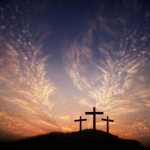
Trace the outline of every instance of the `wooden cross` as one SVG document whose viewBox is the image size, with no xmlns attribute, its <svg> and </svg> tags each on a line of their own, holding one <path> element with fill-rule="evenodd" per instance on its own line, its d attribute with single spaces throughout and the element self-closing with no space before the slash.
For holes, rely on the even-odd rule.
<svg viewBox="0 0 150 150">
<path fill-rule="evenodd" d="M 81 118 L 73 121 L 76 122 L 80 122 L 80 125 L 79 123 L 80 130 L 79 130 L 81 133 L 82 129 L 82 121 L 87 121 L 87 119 L 82 119 L 81 115 L 80 117 Z"/>
<path fill-rule="evenodd" d="M 114 120 L 110 120 L 108 116 L 107 115 L 107 119 L 104 119 L 102 118 L 103 121 L 107 121 L 107 133 L 109 133 L 109 122 L 114 122 Z"/>
<path fill-rule="evenodd" d="M 93 112 L 85 112 L 86 115 L 93 115 L 93 130 L 96 130 L 96 114 L 103 114 L 103 112 L 96 112 L 96 108 L 94 106 L 93 108 Z"/>
</svg>

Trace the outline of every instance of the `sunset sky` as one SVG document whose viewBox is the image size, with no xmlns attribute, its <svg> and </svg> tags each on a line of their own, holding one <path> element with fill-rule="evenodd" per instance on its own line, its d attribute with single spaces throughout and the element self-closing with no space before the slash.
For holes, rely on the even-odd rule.
<svg viewBox="0 0 150 150">
<path fill-rule="evenodd" d="M 137 139 L 141 141 L 150 139 L 150 2 L 147 0 L 116 0 L 112 1 L 106 0 L 26 0 L 22 1 L 18 0 L 0 0 L 0 139 L 13 140 L 25 137 L 48 133 L 54 131 L 70 132 L 79 130 L 79 124 L 73 121 L 81 116 L 88 120 L 83 122 L 83 129 L 92 128 L 92 116 L 84 114 L 87 111 L 92 111 L 93 107 L 98 111 L 103 111 L 104 115 L 97 115 L 97 119 L 96 128 L 101 130 L 106 131 L 106 122 L 100 120 L 108 116 L 115 121 L 110 123 L 110 133 L 124 138 Z"/>
</svg>

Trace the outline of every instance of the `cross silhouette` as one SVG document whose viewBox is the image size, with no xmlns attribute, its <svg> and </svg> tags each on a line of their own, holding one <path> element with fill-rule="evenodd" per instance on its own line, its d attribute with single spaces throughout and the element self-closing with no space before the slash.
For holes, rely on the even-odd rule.
<svg viewBox="0 0 150 150">
<path fill-rule="evenodd" d="M 81 115 L 80 117 L 81 118 L 73 121 L 76 122 L 80 122 L 80 125 L 79 123 L 80 130 L 79 130 L 81 133 L 82 129 L 82 121 L 87 121 L 87 119 L 82 119 Z"/>
<path fill-rule="evenodd" d="M 103 114 L 103 112 L 96 112 L 96 108 L 94 106 L 93 108 L 93 112 L 85 112 L 86 115 L 93 115 L 93 130 L 96 130 L 96 114 Z"/>
<path fill-rule="evenodd" d="M 108 115 L 107 118 L 108 119 L 104 119 L 102 118 L 103 121 L 107 121 L 107 133 L 109 133 L 109 122 L 114 122 L 114 120 L 109 119 Z"/>
</svg>

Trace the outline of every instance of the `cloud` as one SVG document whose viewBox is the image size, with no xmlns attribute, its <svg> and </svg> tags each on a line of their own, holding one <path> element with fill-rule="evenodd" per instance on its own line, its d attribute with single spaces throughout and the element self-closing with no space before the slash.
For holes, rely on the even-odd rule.
<svg viewBox="0 0 150 150">
<path fill-rule="evenodd" d="M 80 99 L 79 102 L 81 105 L 86 106 L 90 108 L 93 108 L 91 103 L 87 102 L 89 101 L 87 100 L 83 98 L 84 99 Z"/>
<path fill-rule="evenodd" d="M 19 21 L 18 17 L 24 15 L 16 12 L 17 6 L 12 5 L 12 7 L 7 8 L 3 8 L 0 29 L 0 121 L 1 119 L 0 128 L 1 130 L 6 131 L 14 135 L 21 136 L 31 136 L 39 134 L 45 133 L 56 130 L 61 130 L 61 128 L 55 120 L 51 112 L 54 102 L 51 101 L 51 96 L 55 94 L 57 89 L 56 85 L 52 82 L 50 75 L 47 79 L 46 63 L 49 56 L 43 56 L 41 42 L 47 33 L 45 35 L 42 30 L 42 36 L 39 31 L 35 35 L 31 28 L 30 19 L 26 16 L 21 19 L 22 23 L 19 28 L 16 28 L 15 19 L 18 18 L 17 22 Z M 15 17 L 11 18 L 12 15 L 9 15 L 10 11 Z M 5 21 L 8 19 L 10 22 Z M 9 11 L 6 9 L 10 9 Z"/>
<path fill-rule="evenodd" d="M 46 79 L 46 72 L 45 67 L 46 57 L 43 58 L 39 56 L 40 49 L 35 49 L 37 50 L 30 52 L 33 54 L 28 55 L 27 52 L 20 51 L 16 51 L 12 46 L 7 43 L 5 45 L 2 40 L 3 46 L 0 50 L 1 54 L 2 52 L 1 58 L 2 62 L 0 66 L 1 70 L 0 79 L 0 87 L 1 87 L 0 91 L 1 105 L 0 110 L 1 114 L 0 118 L 2 122 L 0 126 L 1 129 L 6 129 L 9 131 L 19 135 L 29 136 L 37 134 L 45 133 L 52 130 L 57 130 L 61 128 L 56 122 L 51 115 L 51 110 L 53 106 L 53 102 L 50 101 L 50 96 L 54 94 L 57 88 L 50 80 Z"/>
<path fill-rule="evenodd" d="M 134 122 L 135 129 L 131 128 L 128 128 L 125 122 L 129 115 L 130 116 L 139 117 L 140 113 L 140 122 L 144 119 L 144 123 L 139 125 L 140 126 L 144 126 L 145 134 L 150 132 L 150 126 L 146 125 L 150 123 L 148 119 L 149 117 L 149 89 L 149 85 L 146 84 L 150 82 L 148 79 L 149 75 L 148 67 L 149 65 L 149 49 L 148 42 L 149 36 L 146 31 L 147 25 L 147 19 L 143 20 L 142 24 L 138 22 L 136 17 L 131 17 L 131 13 L 137 13 L 135 12 L 122 13 L 112 14 L 107 16 L 100 10 L 97 15 L 97 18 L 88 26 L 87 31 L 85 31 L 80 39 L 76 39 L 68 49 L 68 52 L 64 54 L 64 58 L 65 68 L 75 86 L 81 91 L 88 94 L 89 98 L 85 101 L 81 99 L 81 104 L 91 104 L 88 102 L 94 101 L 96 108 L 114 116 L 114 119 L 122 118 L 120 122 L 126 133 L 133 132 L 132 136 L 137 134 L 135 130 L 138 127 L 136 120 L 129 119 L 128 123 Z M 141 12 L 140 7 L 136 11 L 140 11 L 141 16 L 145 16 L 144 12 Z M 130 24 L 131 19 L 133 24 L 136 24 L 136 27 L 131 25 Z M 137 131 L 143 133 L 142 127 Z M 144 118 L 141 117 L 145 111 Z M 118 130 L 117 132 L 121 134 L 121 130 Z"/>
<path fill-rule="evenodd" d="M 64 116 L 59 117 L 59 119 L 64 120 L 62 121 L 66 121 L 70 120 L 70 117 L 72 116 L 66 115 Z"/>
</svg>

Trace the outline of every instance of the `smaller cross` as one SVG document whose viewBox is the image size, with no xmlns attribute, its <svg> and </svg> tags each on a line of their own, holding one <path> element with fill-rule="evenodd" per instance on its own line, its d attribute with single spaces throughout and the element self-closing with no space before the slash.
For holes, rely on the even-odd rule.
<svg viewBox="0 0 150 150">
<path fill-rule="evenodd" d="M 79 130 L 81 133 L 82 129 L 82 121 L 87 121 L 87 119 L 82 119 L 81 115 L 80 117 L 81 118 L 73 121 L 76 122 L 80 122 L 80 125 L 79 123 L 80 130 Z"/>
<path fill-rule="evenodd" d="M 114 120 L 109 119 L 108 115 L 107 118 L 108 119 L 104 119 L 102 118 L 103 121 L 107 121 L 107 133 L 109 133 L 109 122 L 114 122 Z"/>
</svg>

